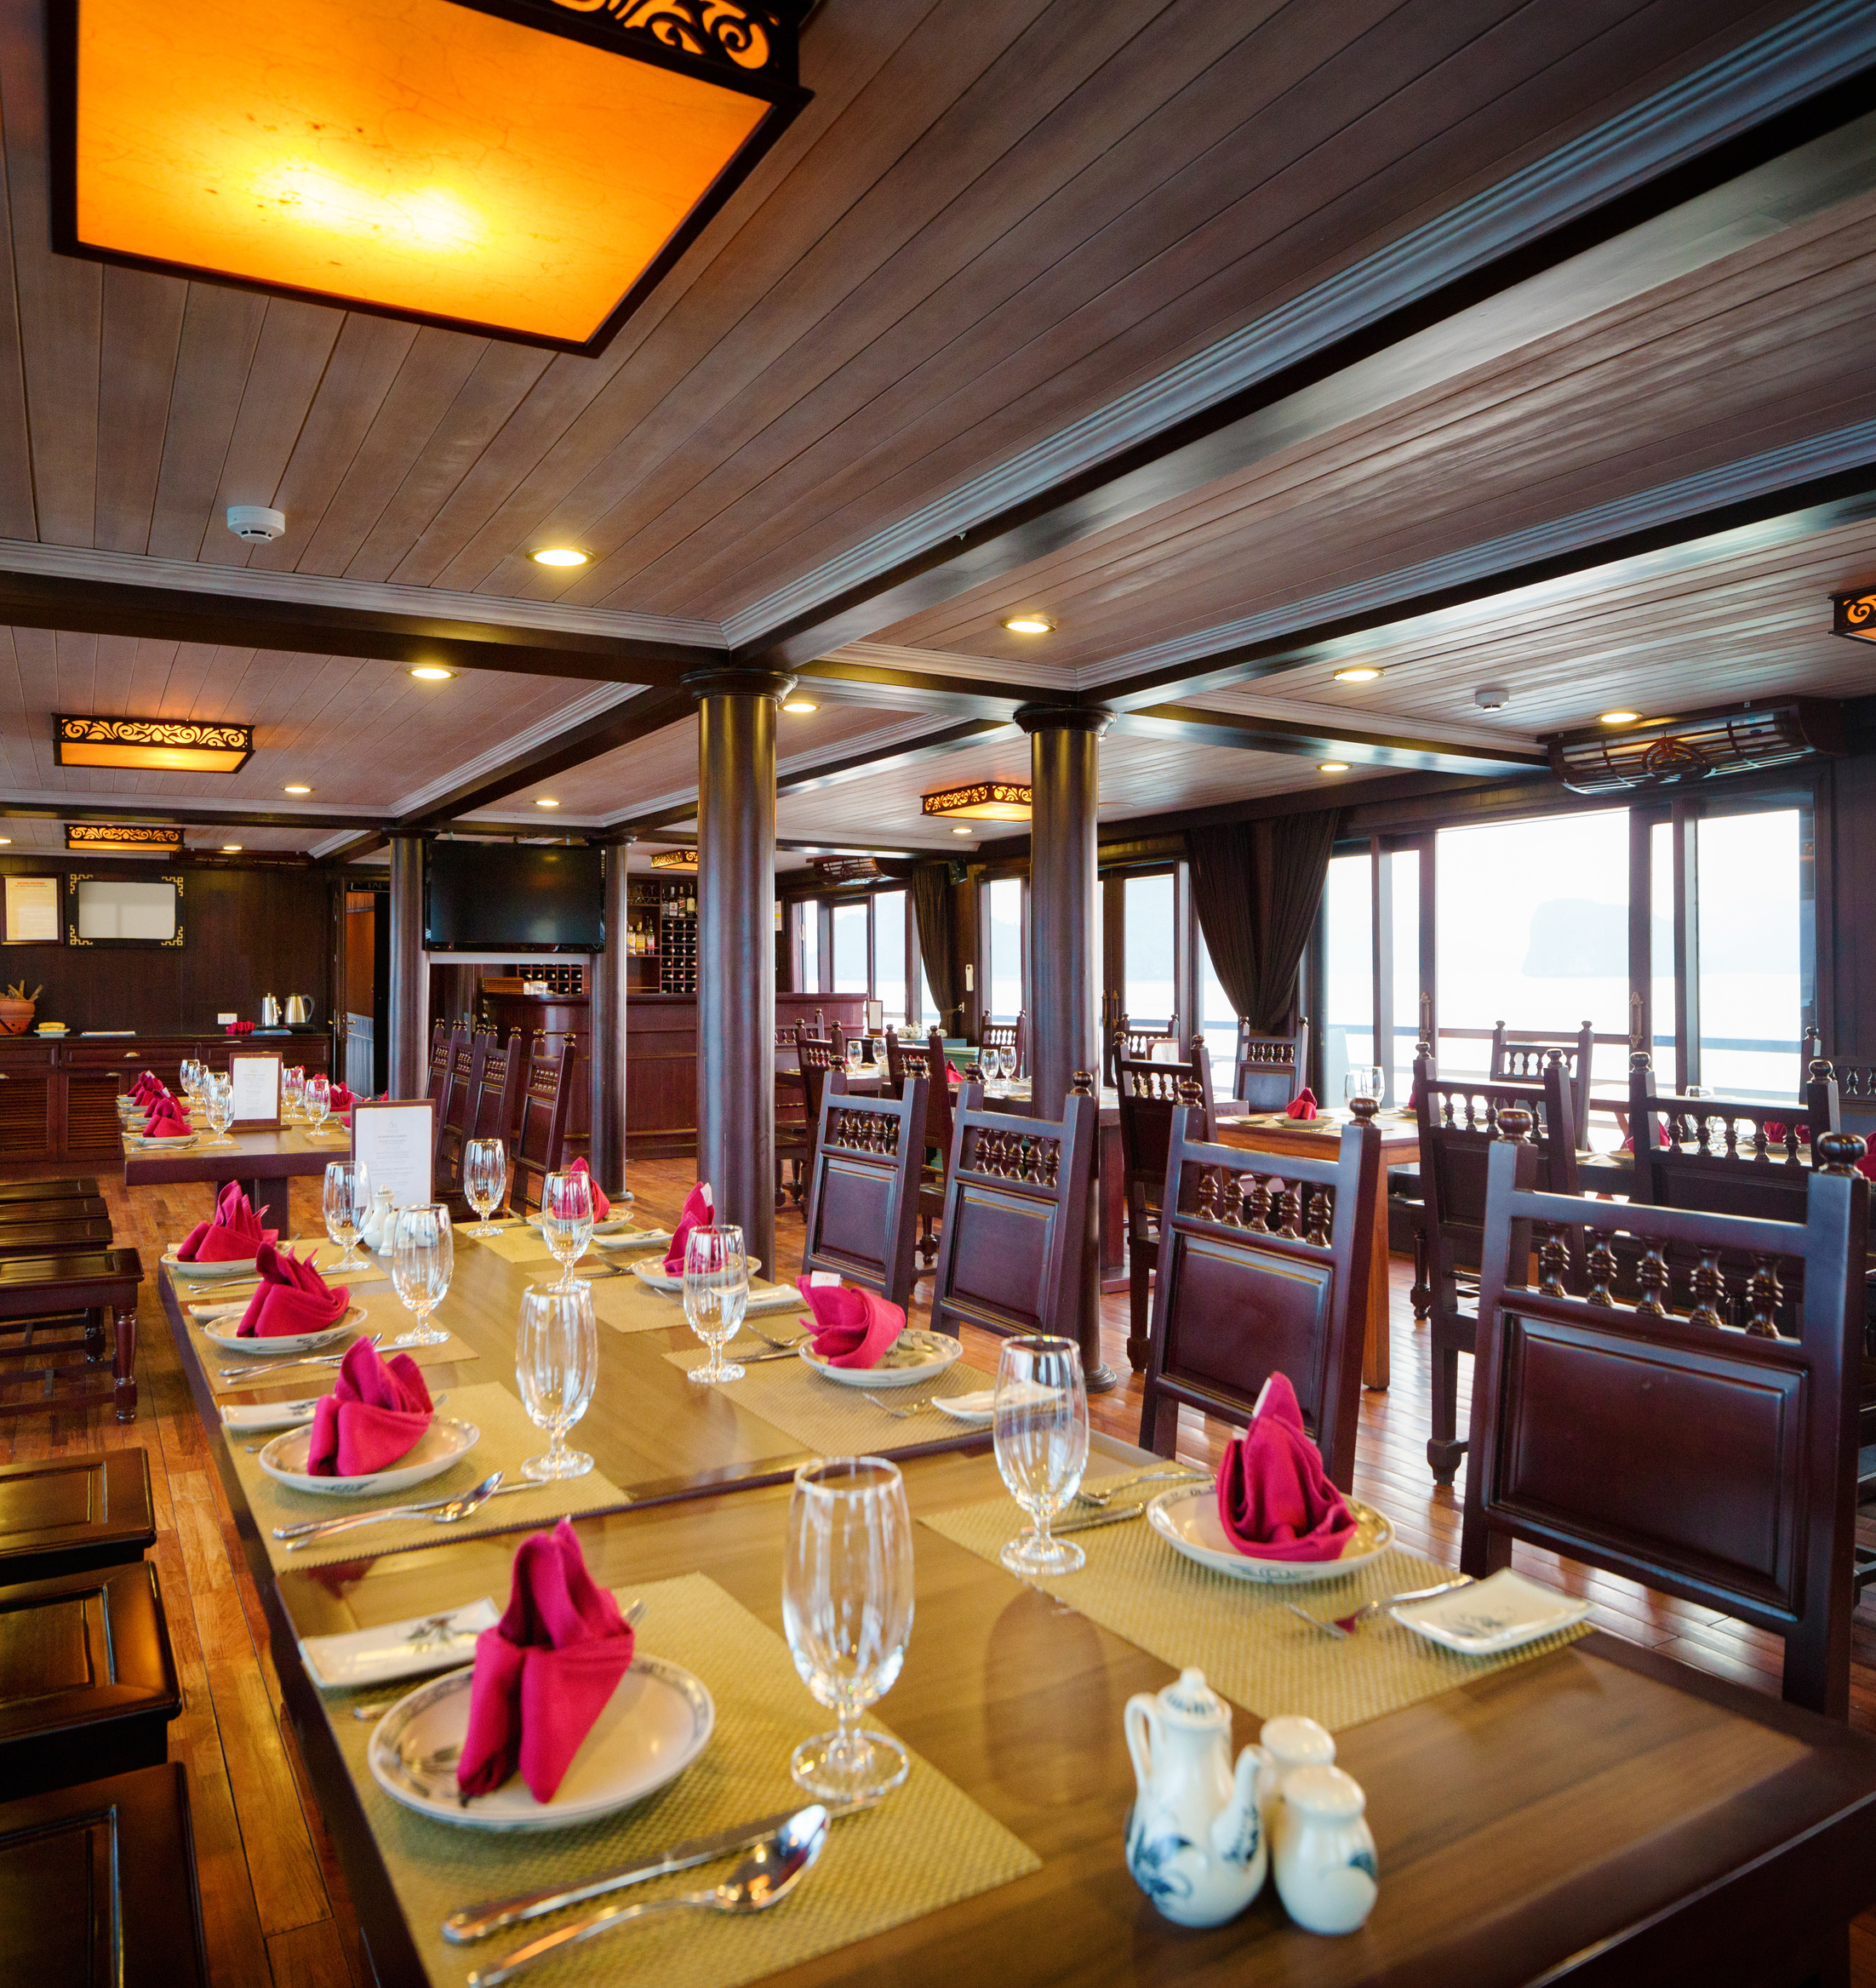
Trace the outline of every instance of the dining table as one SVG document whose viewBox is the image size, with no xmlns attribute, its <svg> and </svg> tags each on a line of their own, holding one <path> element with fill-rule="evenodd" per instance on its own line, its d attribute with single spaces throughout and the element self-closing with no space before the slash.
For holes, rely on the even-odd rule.
<svg viewBox="0 0 1876 1988">
<path fill-rule="evenodd" d="M 119 1128 L 126 1186 L 202 1183 L 218 1187 L 232 1180 L 240 1184 L 262 1225 L 289 1233 L 289 1194 L 292 1179 L 322 1176 L 329 1162 L 350 1157 L 350 1126 L 334 1118 L 316 1128 L 304 1118 L 285 1121 L 278 1128 L 232 1129 L 217 1139 L 197 1107 L 197 1129 L 186 1144 L 142 1143 L 126 1123 Z"/>
<path fill-rule="evenodd" d="M 251 1440 L 223 1426 L 221 1413 L 325 1386 L 291 1370 L 232 1385 L 191 1309 L 199 1288 L 162 1271 L 163 1301 L 265 1611 L 283 1694 L 382 1988 L 455 1988 L 565 1913 L 467 1945 L 442 1937 L 445 1915 L 494 1897 L 583 1881 L 627 1855 L 803 1802 L 787 1779 L 786 1746 L 825 1724 L 784 1643 L 781 1573 L 793 1472 L 815 1455 L 884 1451 L 900 1465 L 915 1527 L 916 1613 L 902 1671 L 870 1716 L 910 1749 L 911 1777 L 873 1808 L 833 1821 L 821 1862 L 772 1913 L 626 1925 L 541 1965 L 541 1988 L 655 1974 L 696 1988 L 861 1982 L 1427 1984 L 1711 1979 L 1795 1983 L 1841 1948 L 1847 1920 L 1876 1898 L 1876 1744 L 1859 1733 L 1581 1625 L 1518 1657 L 1484 1660 L 1438 1653 L 1391 1624 L 1339 1640 L 1290 1614 L 1289 1599 L 1322 1616 L 1438 1570 L 1397 1549 L 1325 1587 L 1271 1590 L 1198 1568 L 1166 1546 L 1130 1478 L 1180 1467 L 1096 1432 L 1087 1474 L 1115 1488 L 1115 1519 L 1081 1532 L 1086 1569 L 1029 1581 L 1004 1569 L 998 1543 L 1021 1528 L 983 1427 L 952 1424 L 915 1391 L 907 1416 L 842 1397 L 795 1359 L 758 1363 L 769 1341 L 792 1339 L 796 1308 L 772 1288 L 736 1343 L 750 1357 L 744 1382 L 703 1389 L 685 1377 L 701 1353 L 677 1301 L 596 1248 L 575 1270 L 592 1277 L 600 1357 L 593 1402 L 575 1432 L 605 1486 L 596 1501 L 574 1484 L 490 1502 L 475 1530 L 384 1523 L 301 1557 L 273 1541 Z M 566 1832 L 489 1835 L 392 1802 L 369 1766 L 378 1710 L 413 1687 L 321 1685 L 311 1654 L 326 1637 L 420 1630 L 506 1602 L 518 1541 L 564 1509 L 595 1580 L 644 1611 L 638 1631 L 649 1660 L 686 1664 L 713 1697 L 716 1726 L 697 1761 L 647 1802 Z M 1378 1902 L 1358 1933 L 1322 1938 L 1290 1921 L 1270 1882 L 1239 1917 L 1201 1932 L 1165 1920 L 1129 1877 L 1123 1842 L 1136 1783 L 1122 1727 L 1129 1699 L 1160 1691 L 1190 1663 L 1212 1675 L 1243 1745 L 1276 1712 L 1318 1714 L 1362 1789 L 1377 1850 Z M 556 1273 L 536 1231 L 513 1223 L 478 1241 L 465 1224 L 423 1375 L 444 1407 L 476 1397 L 490 1431 L 507 1414 L 520 1293 Z M 360 1277 L 348 1288 L 379 1330 L 400 1320 L 385 1282 Z M 724 1875 L 727 1864 L 625 1894 L 655 1897 Z"/>
</svg>

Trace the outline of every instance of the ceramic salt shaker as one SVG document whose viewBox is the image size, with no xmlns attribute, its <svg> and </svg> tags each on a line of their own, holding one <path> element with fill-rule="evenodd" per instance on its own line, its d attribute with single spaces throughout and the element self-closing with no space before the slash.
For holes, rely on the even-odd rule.
<svg viewBox="0 0 1876 1988">
<path fill-rule="evenodd" d="M 1283 1715 L 1264 1721 L 1257 1740 L 1275 1769 L 1261 1785 L 1267 1835 L 1273 1836 L 1282 1825 L 1280 1792 L 1282 1781 L 1291 1771 L 1307 1766 L 1332 1766 L 1336 1751 L 1335 1740 L 1326 1729 L 1313 1719 L 1295 1715 Z"/>
<path fill-rule="evenodd" d="M 1353 1932 L 1367 1920 L 1378 1894 L 1375 1842 L 1364 1816 L 1365 1797 L 1361 1786 L 1342 1770 L 1326 1764 L 1296 1768 L 1284 1777 L 1281 1791 L 1283 1818 L 1272 1842 L 1273 1870 L 1280 1898 L 1293 1921 L 1311 1932 L 1334 1936 Z"/>
</svg>

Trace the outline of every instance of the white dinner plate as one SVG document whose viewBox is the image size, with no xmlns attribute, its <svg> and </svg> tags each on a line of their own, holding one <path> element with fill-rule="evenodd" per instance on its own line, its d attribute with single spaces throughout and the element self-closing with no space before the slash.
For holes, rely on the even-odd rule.
<svg viewBox="0 0 1876 1988">
<path fill-rule="evenodd" d="M 681 1294 L 683 1288 L 682 1274 L 673 1275 L 665 1272 L 661 1263 L 657 1265 L 640 1262 L 632 1265 L 632 1273 L 655 1290 L 670 1294 Z M 752 1257 L 747 1260 L 748 1272 L 752 1276 L 760 1270 L 760 1259 Z"/>
<path fill-rule="evenodd" d="M 635 1231 L 603 1235 L 596 1231 L 592 1247 L 608 1252 L 617 1252 L 655 1247 L 667 1248 L 671 1240 L 671 1231 L 667 1230 Z"/>
<path fill-rule="evenodd" d="M 872 1389 L 900 1387 L 929 1380 L 945 1372 L 962 1354 L 961 1342 L 945 1334 L 908 1327 L 874 1367 L 867 1368 L 838 1368 L 804 1344 L 798 1350 L 801 1359 L 823 1378 L 849 1387 Z"/>
<path fill-rule="evenodd" d="M 197 1142 L 197 1134 L 192 1131 L 184 1135 L 159 1138 L 147 1138 L 140 1134 L 125 1133 L 126 1145 L 140 1150 L 162 1151 L 186 1150 Z"/>
<path fill-rule="evenodd" d="M 238 1336 L 231 1329 L 224 1331 L 207 1323 L 200 1328 L 205 1338 L 226 1352 L 264 1356 L 294 1356 L 315 1351 L 329 1345 L 362 1324 L 366 1315 L 363 1305 L 351 1305 L 335 1324 L 314 1333 L 293 1334 Z"/>
<path fill-rule="evenodd" d="M 993 1420 L 996 1395 L 995 1388 L 935 1398 L 931 1405 L 957 1420 L 969 1423 L 987 1425 Z M 1054 1398 L 1058 1391 L 1031 1380 L 1014 1383 L 1010 1392 L 1020 1403 L 1026 1405 Z"/>
<path fill-rule="evenodd" d="M 1590 1614 L 1590 1603 L 1531 1582 L 1508 1568 L 1421 1602 L 1395 1604 L 1387 1611 L 1393 1619 L 1428 1640 L 1461 1654 L 1484 1656 L 1512 1650 L 1575 1625 Z"/>
<path fill-rule="evenodd" d="M 1348 1502 L 1358 1521 L 1357 1530 L 1337 1560 L 1306 1562 L 1261 1559 L 1237 1551 L 1225 1534 L 1218 1515 L 1215 1485 L 1206 1483 L 1172 1488 L 1152 1499 L 1146 1509 L 1149 1524 L 1180 1553 L 1201 1566 L 1238 1580 L 1271 1585 L 1310 1585 L 1342 1579 L 1375 1559 L 1393 1544 L 1392 1525 L 1381 1512 L 1352 1498 Z"/>
<path fill-rule="evenodd" d="M 462 1826 L 500 1831 L 532 1831 L 572 1826 L 605 1816 L 642 1799 L 673 1779 L 701 1755 L 714 1728 L 715 1709 L 708 1689 L 692 1674 L 661 1659 L 638 1654 L 577 1751 L 551 1802 L 536 1802 L 518 1773 L 495 1791 L 463 1804 L 457 1791 L 454 1757 L 432 1766 L 437 1757 L 460 1748 L 467 1730 L 473 1665 L 420 1685 L 389 1711 L 372 1733 L 367 1753 L 373 1777 L 393 1800 L 435 1819 Z"/>
<path fill-rule="evenodd" d="M 293 1429 L 274 1438 L 258 1453 L 257 1460 L 266 1474 L 292 1488 L 317 1494 L 357 1496 L 399 1493 L 442 1474 L 471 1450 L 480 1437 L 475 1424 L 436 1416 L 416 1444 L 391 1467 L 360 1477 L 316 1477 L 305 1469 L 311 1442 L 311 1425 Z"/>
<path fill-rule="evenodd" d="M 188 1281 L 209 1282 L 254 1277 L 257 1270 L 257 1259 L 228 1260 L 204 1263 L 178 1259 L 173 1244 L 163 1260 L 175 1277 Z"/>
<path fill-rule="evenodd" d="M 492 1598 L 485 1597 L 456 1610 L 352 1632 L 300 1638 L 299 1648 L 312 1681 L 323 1689 L 351 1688 L 431 1674 L 445 1666 L 454 1667 L 472 1654 L 476 1636 L 500 1622 L 500 1613 Z"/>
</svg>

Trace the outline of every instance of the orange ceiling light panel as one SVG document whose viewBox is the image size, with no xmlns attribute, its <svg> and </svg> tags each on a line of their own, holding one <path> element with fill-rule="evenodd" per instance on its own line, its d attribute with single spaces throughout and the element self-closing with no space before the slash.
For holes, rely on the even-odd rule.
<svg viewBox="0 0 1876 1988">
<path fill-rule="evenodd" d="M 602 349 L 808 99 L 795 80 L 798 0 L 299 0 L 290 6 L 228 0 L 53 0 L 49 10 L 54 247 L 71 254 L 226 282 L 585 353 Z"/>
</svg>

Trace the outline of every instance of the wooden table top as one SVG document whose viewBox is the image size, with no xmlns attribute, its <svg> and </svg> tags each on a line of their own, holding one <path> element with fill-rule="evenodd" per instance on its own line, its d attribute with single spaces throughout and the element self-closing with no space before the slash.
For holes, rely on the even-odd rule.
<svg viewBox="0 0 1876 1988">
<path fill-rule="evenodd" d="M 295 1123 L 276 1129 L 231 1132 L 224 1136 L 228 1143 L 213 1143 L 214 1134 L 205 1130 L 192 1145 L 170 1151 L 130 1145 L 119 1129 L 126 1184 L 131 1185 L 322 1175 L 329 1162 L 350 1157 L 350 1133 L 313 1137 L 305 1125 Z"/>
<path fill-rule="evenodd" d="M 1240 1147 L 1331 1157 L 1345 1126 L 1353 1122 L 1348 1114 L 1325 1111 L 1313 1121 L 1290 1120 L 1281 1111 L 1249 1114 L 1220 1114 L 1215 1118 L 1214 1135 L 1217 1143 Z M 1374 1122 L 1381 1135 L 1383 1163 L 1418 1157 L 1419 1131 L 1415 1118 L 1393 1111 L 1378 1112 Z"/>
<path fill-rule="evenodd" d="M 1876 1896 L 1876 1741 L 1603 1635 L 1341 1734 L 1339 1759 L 1365 1788 L 1381 1873 L 1380 1902 L 1366 1928 L 1346 1939 L 1316 1939 L 1289 1925 L 1270 1886 L 1240 1919 L 1210 1933 L 1181 1930 L 1161 1920 L 1124 1871 L 1121 1837 L 1135 1787 L 1120 1719 L 1126 1697 L 1169 1682 L 1169 1667 L 926 1528 L 916 1528 L 918 1613 L 904 1670 L 879 1716 L 1044 1859 L 1040 1872 L 790 1971 L 789 1983 L 1139 1982 L 1509 1985 L 1556 1970 L 1582 1980 L 1750 1979 Z M 619 1589 L 701 1569 L 778 1631 L 786 1488 L 576 1521 L 595 1577 Z M 496 1537 L 281 1579 L 277 1596 L 294 1632 L 319 1634 L 401 1620 L 506 1593 L 513 1540 Z M 991 1459 L 952 1454 L 905 1465 L 913 1511 L 929 1512 L 1001 1493 Z M 398 1922 L 368 1928 L 383 1980 L 420 1980 Z M 341 1847 L 360 1836 L 350 1785 L 328 1759 L 321 1790 Z M 1238 1711 L 1235 1743 L 1255 1737 L 1255 1719 Z M 803 1733 L 823 1716 L 803 1690 Z M 315 1712 L 312 1749 L 331 1746 Z"/>
</svg>

